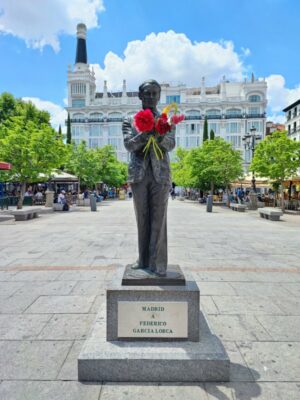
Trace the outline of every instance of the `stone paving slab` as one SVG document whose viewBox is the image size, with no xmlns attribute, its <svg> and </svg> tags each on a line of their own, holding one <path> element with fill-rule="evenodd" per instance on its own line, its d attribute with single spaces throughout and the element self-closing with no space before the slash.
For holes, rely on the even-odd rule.
<svg viewBox="0 0 300 400">
<path fill-rule="evenodd" d="M 1 400 L 85 400 L 98 400 L 101 389 L 101 385 L 95 384 L 83 385 L 77 382 L 46 381 L 5 381 L 0 387 L 0 396 Z"/>
<path fill-rule="evenodd" d="M 59 373 L 58 378 L 58 379 L 72 381 L 78 381 L 78 365 L 77 363 L 78 357 L 81 351 L 84 344 L 84 340 L 75 340 L 72 345 L 71 350 L 70 350 L 66 359 Z M 94 314 L 92 318 L 95 318 Z"/>
<path fill-rule="evenodd" d="M 17 295 L 25 295 L 29 293 L 39 296 L 44 295 L 66 295 L 70 294 L 77 283 L 77 281 L 33 281 L 27 282 L 15 282 L 22 285 L 16 292 Z"/>
<path fill-rule="evenodd" d="M 26 315 L 22 314 L 16 315 L 6 314 L 4 315 L 0 315 L 0 340 L 26 340 L 35 339 L 47 324 L 51 317 L 51 315 Z"/>
<path fill-rule="evenodd" d="M 271 316 L 257 316 L 256 318 L 265 329 L 269 333 L 273 340 L 278 341 L 300 341 L 300 334 L 299 336 L 300 328 L 300 316 L 279 316 L 273 315 Z"/>
<path fill-rule="evenodd" d="M 257 371 L 260 377 L 256 380 L 267 381 L 291 381 L 300 382 L 300 342 L 246 342 L 238 344 L 240 351 L 248 366 Z"/>
<path fill-rule="evenodd" d="M 38 296 L 38 295 L 28 293 L 25 295 L 16 295 L 16 294 L 10 297 L 2 297 L 0 303 L 0 314 L 13 314 L 13 313 L 17 314 L 21 313 L 27 309 L 33 302 L 37 300 Z"/>
<path fill-rule="evenodd" d="M 209 315 L 208 318 L 209 323 L 213 330 L 216 335 L 220 337 L 221 340 L 241 340 L 245 341 L 249 340 L 253 341 L 258 340 L 271 340 L 272 337 L 255 316 L 251 315 Z"/>
<path fill-rule="evenodd" d="M 264 314 L 282 314 L 281 308 L 279 308 L 279 305 L 275 305 L 268 297 L 259 296 L 213 296 L 213 299 L 221 314 L 258 314 L 256 315 Z"/>
<path fill-rule="evenodd" d="M 60 313 L 64 314 L 69 313 L 88 313 L 95 299 L 95 296 L 41 296 L 25 311 L 28 313 L 53 313 L 57 314 Z"/>
<path fill-rule="evenodd" d="M 37 338 L 44 340 L 68 340 L 85 339 L 89 331 L 94 320 L 94 314 L 54 314 L 51 319 L 47 324 Z"/>
<path fill-rule="evenodd" d="M 68 341 L 0 341 L 0 350 L 1 354 L 0 363 L 0 379 L 7 380 L 28 380 L 32 379 L 37 380 L 55 380 L 70 349 L 72 342 Z"/>
</svg>

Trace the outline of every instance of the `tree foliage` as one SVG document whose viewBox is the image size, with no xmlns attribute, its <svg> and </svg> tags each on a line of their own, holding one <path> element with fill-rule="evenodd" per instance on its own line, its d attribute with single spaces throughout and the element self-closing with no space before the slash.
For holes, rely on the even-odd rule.
<svg viewBox="0 0 300 400">
<path fill-rule="evenodd" d="M 257 145 L 253 159 L 249 170 L 255 171 L 258 175 L 270 178 L 272 180 L 280 182 L 282 191 L 282 208 L 284 208 L 283 195 L 283 181 L 296 174 L 297 170 L 300 166 L 300 142 L 294 141 L 287 137 L 287 131 L 277 131 L 269 135 Z"/>
<path fill-rule="evenodd" d="M 198 147 L 194 148 L 189 151 L 181 149 L 177 156 L 177 162 L 173 164 L 173 178 L 177 185 L 189 187 L 199 188 L 203 190 L 207 190 L 215 186 L 220 187 L 227 187 L 231 181 L 235 180 L 243 174 L 242 159 L 240 152 L 233 149 L 231 145 L 221 138 L 216 138 L 215 140 L 205 141 L 202 147 Z"/>
<path fill-rule="evenodd" d="M 85 142 L 83 141 L 78 145 L 72 144 L 67 146 L 69 149 L 68 156 L 65 168 L 70 172 L 76 175 L 80 180 L 81 185 L 92 188 L 98 183 L 103 182 L 110 186 L 114 186 L 118 187 L 126 183 L 127 177 L 127 165 L 118 161 L 114 150 L 112 146 L 105 146 L 101 148 L 91 149 L 87 147 Z"/>
<path fill-rule="evenodd" d="M 214 140 L 215 136 L 215 134 L 213 129 L 211 129 L 210 132 L 210 140 Z"/>
<path fill-rule="evenodd" d="M 26 184 L 39 181 L 42 173 L 46 178 L 49 178 L 53 169 L 58 168 L 65 155 L 65 147 L 61 139 L 57 139 L 57 134 L 50 124 L 50 115 L 46 112 L 38 110 L 32 103 L 26 103 L 21 100 L 16 100 L 10 95 L 4 93 L 0 98 L 0 102 L 4 105 L 4 110 L 1 115 L 0 128 L 0 158 L 12 164 L 12 169 L 5 173 L 4 179 L 8 181 L 12 181 L 21 183 L 21 196 L 18 206 L 21 208 Z M 12 108 L 9 112 L 8 104 Z"/>
<path fill-rule="evenodd" d="M 70 115 L 68 112 L 67 123 L 67 129 L 66 140 L 67 144 L 71 144 L 72 140 L 71 126 L 71 122 Z"/>
<path fill-rule="evenodd" d="M 208 123 L 207 116 L 205 116 L 203 131 L 203 143 L 208 140 Z"/>
</svg>

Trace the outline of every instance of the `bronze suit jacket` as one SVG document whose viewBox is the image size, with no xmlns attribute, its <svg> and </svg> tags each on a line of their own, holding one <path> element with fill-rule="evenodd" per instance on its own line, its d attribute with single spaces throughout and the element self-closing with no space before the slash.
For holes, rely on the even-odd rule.
<svg viewBox="0 0 300 400">
<path fill-rule="evenodd" d="M 137 131 L 129 119 L 124 119 L 122 129 L 124 140 L 124 146 L 131 154 L 128 170 L 128 183 L 137 183 L 142 181 L 145 175 L 145 172 L 151 161 L 151 164 L 154 178 L 157 183 L 166 184 L 171 184 L 171 179 L 170 164 L 168 152 L 173 150 L 175 146 L 175 127 L 173 126 L 172 130 L 164 135 L 159 137 L 157 141 L 163 153 L 163 158 L 158 160 L 153 149 L 152 144 L 146 158 L 143 150 L 149 138 L 149 133 L 138 133 Z"/>
</svg>

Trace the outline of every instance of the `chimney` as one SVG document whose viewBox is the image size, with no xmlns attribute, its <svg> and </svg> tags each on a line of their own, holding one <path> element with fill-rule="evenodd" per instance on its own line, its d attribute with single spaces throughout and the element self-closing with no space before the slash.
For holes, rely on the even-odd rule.
<svg viewBox="0 0 300 400">
<path fill-rule="evenodd" d="M 80 22 L 77 26 L 77 42 L 76 55 L 76 59 L 75 64 L 80 63 L 87 64 L 87 58 L 86 39 L 86 25 Z"/>
</svg>

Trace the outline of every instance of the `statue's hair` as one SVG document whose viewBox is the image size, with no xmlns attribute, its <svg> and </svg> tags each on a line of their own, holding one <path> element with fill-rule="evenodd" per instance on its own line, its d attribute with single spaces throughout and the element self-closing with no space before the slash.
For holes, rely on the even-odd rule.
<svg viewBox="0 0 300 400">
<path fill-rule="evenodd" d="M 143 92 L 144 88 L 148 85 L 156 85 L 159 89 L 161 92 L 161 87 L 159 83 L 155 80 L 153 79 L 149 79 L 151 80 L 147 80 L 142 83 L 139 87 L 139 93 Z"/>
</svg>

